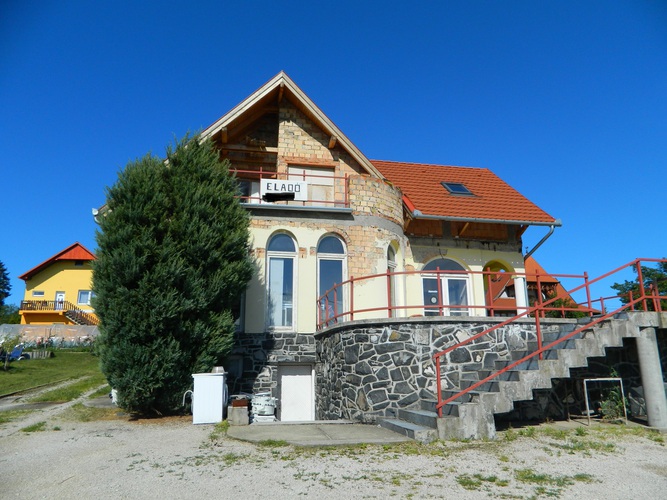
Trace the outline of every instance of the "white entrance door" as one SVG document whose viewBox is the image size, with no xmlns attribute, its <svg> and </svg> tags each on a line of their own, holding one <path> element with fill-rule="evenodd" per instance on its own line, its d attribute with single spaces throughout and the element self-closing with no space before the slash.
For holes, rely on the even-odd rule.
<svg viewBox="0 0 667 500">
<path fill-rule="evenodd" d="M 64 309 L 65 293 L 64 291 L 57 291 L 55 295 L 55 308 L 56 310 L 60 310 Z"/>
<path fill-rule="evenodd" d="M 314 420 L 314 396 L 313 373 L 312 366 L 306 365 L 284 365 L 279 367 L 280 401 L 280 421 L 310 421 Z"/>
</svg>

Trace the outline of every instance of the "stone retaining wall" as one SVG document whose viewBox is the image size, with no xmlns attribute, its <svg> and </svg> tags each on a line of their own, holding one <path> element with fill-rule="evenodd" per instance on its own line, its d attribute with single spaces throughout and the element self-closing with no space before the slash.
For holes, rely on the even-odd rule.
<svg viewBox="0 0 667 500">
<path fill-rule="evenodd" d="M 437 391 L 433 354 L 458 343 L 496 324 L 502 320 L 476 318 L 469 321 L 458 318 L 439 318 L 431 320 L 421 319 L 387 320 L 383 323 L 361 321 L 353 324 L 334 327 L 316 335 L 318 364 L 316 389 L 317 419 L 349 419 L 369 423 L 375 422 L 378 417 L 394 417 L 399 408 L 416 406 L 420 399 L 435 400 Z M 492 366 L 496 360 L 509 360 L 512 351 L 525 349 L 527 342 L 536 339 L 534 322 L 525 320 L 501 328 L 451 352 L 442 361 L 442 390 L 460 390 L 460 380 L 470 373 Z M 543 332 L 556 331 L 562 328 L 572 329 L 577 320 L 544 320 L 541 324 Z"/>
</svg>

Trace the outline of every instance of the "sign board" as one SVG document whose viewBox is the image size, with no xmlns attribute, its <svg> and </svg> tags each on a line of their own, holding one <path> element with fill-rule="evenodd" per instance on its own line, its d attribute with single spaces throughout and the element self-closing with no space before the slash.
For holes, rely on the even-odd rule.
<svg viewBox="0 0 667 500">
<path fill-rule="evenodd" d="M 285 195 L 293 192 L 295 201 L 308 201 L 308 183 L 304 181 L 283 180 L 267 179 L 261 179 L 260 196 L 264 197 L 266 195 Z"/>
</svg>

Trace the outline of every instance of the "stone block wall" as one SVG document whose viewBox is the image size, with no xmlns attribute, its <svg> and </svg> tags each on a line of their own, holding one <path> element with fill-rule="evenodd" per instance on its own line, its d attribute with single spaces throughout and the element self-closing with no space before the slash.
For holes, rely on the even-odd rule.
<svg viewBox="0 0 667 500">
<path fill-rule="evenodd" d="M 431 320 L 422 319 L 387 320 L 384 325 L 372 322 L 358 322 L 353 325 L 337 327 L 316 335 L 318 364 L 316 370 L 317 419 L 349 419 L 372 424 L 379 417 L 394 417 L 399 408 L 418 406 L 420 399 L 436 400 L 437 383 L 433 354 L 458 343 L 486 329 L 500 321 L 478 319 L 467 321 L 455 318 L 439 318 Z M 443 390 L 460 390 L 460 379 L 498 360 L 510 360 L 511 351 L 525 349 L 527 342 L 536 339 L 534 323 L 527 321 L 503 327 L 448 354 L 441 364 Z M 542 324 L 543 333 L 565 327 L 571 329 L 576 320 L 556 320 L 550 325 L 546 320 Z"/>
<path fill-rule="evenodd" d="M 234 347 L 228 357 L 242 359 L 242 377 L 229 381 L 230 394 L 271 392 L 274 397 L 278 397 L 277 390 L 278 382 L 277 369 L 280 363 L 292 363 L 313 364 L 317 361 L 314 335 L 289 332 L 266 332 L 257 334 L 241 333 L 236 335 Z"/>
</svg>

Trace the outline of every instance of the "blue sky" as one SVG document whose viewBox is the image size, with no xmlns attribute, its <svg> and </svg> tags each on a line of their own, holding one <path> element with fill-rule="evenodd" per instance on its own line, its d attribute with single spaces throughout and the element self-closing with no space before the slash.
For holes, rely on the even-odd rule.
<svg viewBox="0 0 667 500">
<path fill-rule="evenodd" d="M 25 284 L 16 277 L 77 240 L 94 251 L 95 228 L 90 209 L 104 204 L 105 190 L 128 162 L 149 152 L 162 156 L 166 145 L 187 133 L 206 127 L 283 69 L 370 159 L 487 167 L 564 224 L 534 255 L 549 272 L 599 275 L 637 257 L 667 256 L 665 218 L 667 134 L 667 2 L 650 1 L 569 1 L 316 2 L 308 1 L 115 2 L 1 0 L 0 5 L 0 205 L 4 229 L 0 233 L 0 259 L 11 274 L 13 291 L 8 303 L 19 304 Z M 528 230 L 523 244 L 532 247 L 546 233 L 543 227 Z"/>
</svg>

